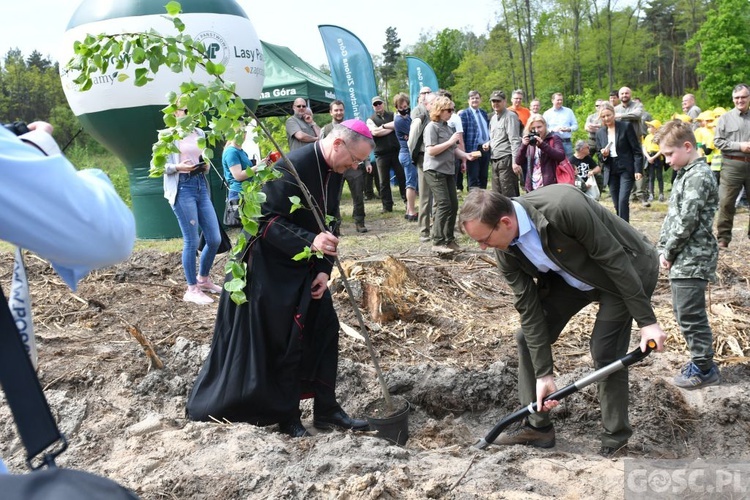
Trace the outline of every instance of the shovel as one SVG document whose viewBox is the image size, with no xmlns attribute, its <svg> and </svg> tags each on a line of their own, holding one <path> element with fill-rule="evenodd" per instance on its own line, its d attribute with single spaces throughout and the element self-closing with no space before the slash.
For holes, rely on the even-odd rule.
<svg viewBox="0 0 750 500">
<path fill-rule="evenodd" d="M 642 360 L 650 354 L 656 347 L 656 342 L 652 340 L 648 340 L 645 353 L 638 347 L 623 357 L 599 369 L 571 384 L 545 397 L 542 402 L 550 400 L 560 400 L 578 391 L 591 384 L 604 378 L 612 373 L 629 366 Z M 512 423 L 520 420 L 537 411 L 537 401 L 505 417 L 493 427 L 491 431 L 477 443 L 473 447 L 480 450 L 484 449 L 496 439 L 502 431 Z"/>
</svg>

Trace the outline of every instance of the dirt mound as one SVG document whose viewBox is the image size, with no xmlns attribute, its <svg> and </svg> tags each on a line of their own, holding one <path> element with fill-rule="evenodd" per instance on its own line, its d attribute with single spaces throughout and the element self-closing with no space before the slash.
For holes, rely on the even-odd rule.
<svg viewBox="0 0 750 500">
<path fill-rule="evenodd" d="M 199 307 L 181 301 L 184 288 L 179 254 L 139 250 L 126 263 L 90 274 L 72 294 L 43 260 L 28 258 L 40 359 L 39 375 L 58 422 L 70 440 L 70 449 L 60 459 L 61 464 L 104 474 L 134 489 L 144 498 L 236 499 L 245 498 L 538 498 L 549 497 L 607 499 L 622 495 L 622 460 L 605 460 L 597 455 L 600 414 L 593 386 L 566 399 L 554 413 L 558 444 L 553 450 L 490 447 L 480 452 L 470 447 L 507 413 L 517 410 L 515 331 L 519 325 L 510 290 L 492 266 L 491 254 L 473 250 L 449 259 L 437 259 L 415 248 L 391 259 L 388 269 L 399 271 L 382 274 L 377 265 L 358 262 L 388 260 L 365 255 L 353 258 L 347 272 L 361 266 L 350 278 L 361 305 L 367 307 L 369 293 L 392 305 L 391 316 L 380 323 L 369 312 L 364 315 L 391 391 L 410 401 L 410 440 L 401 448 L 368 434 L 317 432 L 311 426 L 310 402 L 303 403 L 303 422 L 317 435 L 295 441 L 276 432 L 276 426 L 260 427 L 245 424 L 189 422 L 185 417 L 185 400 L 210 345 L 216 306 Z M 717 356 L 722 362 L 723 384 L 696 392 L 680 391 L 669 381 L 688 357 L 671 313 L 668 281 L 661 280 L 654 299 L 660 321 L 673 331 L 668 352 L 653 355 L 631 369 L 631 420 L 635 433 L 630 444 L 630 456 L 656 458 L 714 458 L 746 460 L 750 457 L 750 378 L 748 334 L 747 242 L 739 242 L 730 252 L 722 253 L 719 281 L 711 287 L 711 321 L 717 337 Z M 361 415 L 366 405 L 381 395 L 363 342 L 342 334 L 338 392 L 343 406 L 352 414 Z M 568 326 L 555 347 L 557 383 L 561 387 L 592 371 L 587 338 L 597 308 L 585 308 Z M 13 471 L 24 471 L 24 456 L 7 405 L 0 405 L 0 451 Z M 359 328 L 344 290 L 333 288 L 341 322 Z M 151 343 L 164 368 L 157 370 L 130 333 L 134 327 Z M 0 254 L 0 280 L 9 282 L 11 255 Z M 214 267 L 218 279 L 224 264 L 223 256 Z M 367 223 L 373 233 L 378 231 L 376 223 Z"/>
</svg>

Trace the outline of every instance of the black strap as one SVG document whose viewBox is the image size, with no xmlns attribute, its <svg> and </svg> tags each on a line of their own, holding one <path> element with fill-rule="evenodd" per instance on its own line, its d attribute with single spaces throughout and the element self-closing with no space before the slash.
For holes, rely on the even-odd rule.
<svg viewBox="0 0 750 500">
<path fill-rule="evenodd" d="M 32 464 L 32 460 L 57 442 L 63 443 L 61 448 L 44 456 L 41 466 L 45 465 L 54 466 L 54 458 L 67 447 L 67 443 L 57 426 L 31 362 L 25 350 L 1 287 L 0 288 L 0 381 L 22 441 L 27 451 L 27 462 L 31 468 L 35 468 Z"/>
</svg>

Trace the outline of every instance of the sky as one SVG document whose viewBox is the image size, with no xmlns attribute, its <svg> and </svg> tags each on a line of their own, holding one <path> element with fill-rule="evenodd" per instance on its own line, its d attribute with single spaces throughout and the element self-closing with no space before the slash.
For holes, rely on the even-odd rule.
<svg viewBox="0 0 750 500">
<path fill-rule="evenodd" d="M 304 60 L 316 67 L 328 63 L 318 29 L 319 24 L 331 24 L 346 28 L 357 36 L 373 55 L 382 55 L 386 28 L 394 26 L 401 41 L 401 50 L 417 42 L 421 33 L 435 33 L 447 28 L 469 30 L 477 35 L 488 34 L 488 25 L 494 25 L 498 3 L 490 0 L 474 0 L 470 8 L 444 0 L 380 0 L 360 2 L 352 0 L 274 0 L 263 2 L 247 0 L 236 0 L 250 18 L 260 40 L 288 47 Z M 10 49 L 19 48 L 26 58 L 35 50 L 57 62 L 58 48 L 69 21 L 81 0 L 2 0 L 0 11 L 3 26 L 0 30 L 0 57 L 4 57 Z"/>
</svg>

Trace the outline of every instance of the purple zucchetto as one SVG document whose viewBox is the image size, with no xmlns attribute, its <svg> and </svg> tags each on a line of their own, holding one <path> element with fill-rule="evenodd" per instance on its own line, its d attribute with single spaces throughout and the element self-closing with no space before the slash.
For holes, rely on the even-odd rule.
<svg viewBox="0 0 750 500">
<path fill-rule="evenodd" d="M 349 119 L 351 120 L 346 120 L 341 123 L 341 126 L 345 127 L 371 140 L 373 137 L 369 129 L 366 124 L 362 120 L 356 119 Z"/>
</svg>

